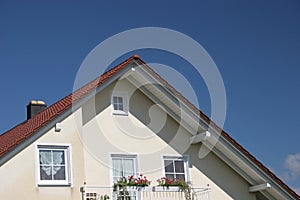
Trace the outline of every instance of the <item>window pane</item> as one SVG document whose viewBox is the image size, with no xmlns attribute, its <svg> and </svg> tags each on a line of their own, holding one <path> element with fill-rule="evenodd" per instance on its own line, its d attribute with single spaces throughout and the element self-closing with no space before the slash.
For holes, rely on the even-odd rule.
<svg viewBox="0 0 300 200">
<path fill-rule="evenodd" d="M 40 164 L 44 165 L 48 165 L 52 164 L 51 151 L 49 150 L 40 150 L 39 153 L 40 160 Z"/>
<path fill-rule="evenodd" d="M 41 166 L 40 169 L 40 180 L 52 180 L 52 175 L 51 173 L 52 169 L 51 171 L 51 166 L 46 166 L 48 167 L 44 166 Z"/>
<path fill-rule="evenodd" d="M 43 180 L 52 180 L 52 167 L 51 169 L 52 163 L 52 155 L 51 150 L 41 150 L 39 151 L 40 165 L 40 179 Z"/>
<path fill-rule="evenodd" d="M 54 180 L 65 180 L 66 178 L 65 170 L 65 166 L 60 166 L 62 167 L 53 167 Z"/>
<path fill-rule="evenodd" d="M 125 159 L 123 160 L 123 164 L 124 174 L 122 174 L 126 177 L 133 175 L 135 175 L 134 172 L 134 163 L 133 159 Z"/>
<path fill-rule="evenodd" d="M 64 153 L 64 151 L 62 150 L 57 150 L 53 151 L 53 164 L 56 165 L 60 165 L 65 164 L 65 161 L 64 156 L 65 158 Z"/>
<path fill-rule="evenodd" d="M 118 97 L 114 96 L 113 98 L 113 102 L 114 104 L 118 103 Z"/>
<path fill-rule="evenodd" d="M 170 179 L 170 180 L 174 180 L 175 176 L 174 178 L 174 174 L 166 174 L 166 177 Z"/>
<path fill-rule="evenodd" d="M 171 160 L 166 160 L 164 162 L 165 170 L 166 174 L 168 172 L 174 172 L 173 161 Z"/>
<path fill-rule="evenodd" d="M 113 175 L 114 181 L 118 180 L 121 176 L 122 178 L 122 163 L 121 159 L 114 159 L 112 160 L 113 162 Z"/>
<path fill-rule="evenodd" d="M 183 180 L 185 180 L 185 175 L 183 174 L 176 174 L 176 179 Z"/>
<path fill-rule="evenodd" d="M 114 110 L 118 110 L 118 104 L 113 104 Z"/>
<path fill-rule="evenodd" d="M 123 98 L 122 97 L 118 97 L 118 103 L 123 104 Z"/>
<path fill-rule="evenodd" d="M 182 161 L 175 161 L 175 172 L 178 173 L 184 173 L 184 162 Z"/>
<path fill-rule="evenodd" d="M 119 109 L 117 110 L 123 110 L 121 111 L 125 110 L 123 108 L 123 104 L 119 104 Z"/>
</svg>

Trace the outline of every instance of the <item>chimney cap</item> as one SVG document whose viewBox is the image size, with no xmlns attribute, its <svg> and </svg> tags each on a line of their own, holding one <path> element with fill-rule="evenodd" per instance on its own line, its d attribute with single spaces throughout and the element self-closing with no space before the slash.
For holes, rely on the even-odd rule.
<svg viewBox="0 0 300 200">
<path fill-rule="evenodd" d="M 31 100 L 29 104 L 34 105 L 45 105 L 47 104 L 43 101 L 39 100 Z"/>
</svg>

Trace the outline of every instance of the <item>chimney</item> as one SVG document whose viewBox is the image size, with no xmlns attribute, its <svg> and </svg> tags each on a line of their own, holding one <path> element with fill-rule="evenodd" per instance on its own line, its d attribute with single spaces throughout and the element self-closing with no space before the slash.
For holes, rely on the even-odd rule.
<svg viewBox="0 0 300 200">
<path fill-rule="evenodd" d="M 46 106 L 45 102 L 41 101 L 33 100 L 31 100 L 27 106 L 27 120 L 31 118 L 37 114 L 42 111 L 46 108 Z"/>
</svg>

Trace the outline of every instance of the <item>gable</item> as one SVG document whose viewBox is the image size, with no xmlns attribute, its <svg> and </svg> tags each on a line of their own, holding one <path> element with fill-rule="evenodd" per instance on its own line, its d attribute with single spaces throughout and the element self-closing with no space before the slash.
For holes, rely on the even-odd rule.
<svg viewBox="0 0 300 200">
<path fill-rule="evenodd" d="M 43 111 L 33 117 L 14 127 L 1 135 L 0 136 L 0 154 L 1 160 L 0 165 L 6 162 L 11 157 L 7 154 L 11 153 L 11 156 L 15 155 L 18 151 L 14 152 L 15 148 L 28 140 L 36 134 L 39 130 L 44 129 L 48 126 L 52 127 L 54 125 L 53 122 L 58 121 L 61 116 L 65 116 L 70 114 L 72 106 L 93 92 L 99 87 L 107 83 L 115 75 L 120 72 L 130 63 L 137 59 L 136 57 L 131 57 L 120 64 L 102 75 L 86 85 L 65 97 L 47 108 Z M 67 112 L 67 114 L 64 113 Z"/>
<path fill-rule="evenodd" d="M 180 123 L 188 133 L 192 133 L 199 134 L 208 129 L 208 125 L 210 125 L 212 135 L 221 134 L 219 141 L 213 150 L 215 155 L 233 169 L 251 185 L 256 185 L 260 183 L 268 182 L 272 183 L 272 189 L 263 194 L 273 196 L 282 195 L 287 197 L 291 197 L 299 198 L 299 196 L 286 185 L 277 177 L 225 132 L 215 124 L 204 114 L 193 105 L 142 61 L 139 57 L 133 56 L 119 65 L 104 74 L 98 78 L 49 107 L 39 114 L 8 131 L 0 136 L 0 166 L 6 162 L 53 127 L 55 124 L 68 116 L 72 113 L 72 109 L 76 109 L 82 106 L 82 112 L 83 126 L 85 126 L 99 114 L 111 106 L 110 97 L 110 92 L 117 82 L 121 77 L 133 88 L 138 87 L 139 89 L 135 90 L 129 103 L 131 114 L 143 124 L 146 125 L 150 124 L 149 128 L 155 130 L 158 125 L 151 126 L 151 118 L 140 111 L 142 109 L 147 110 L 157 103 L 163 106 L 155 108 L 157 112 L 167 111 L 166 120 L 173 126 L 169 127 L 161 127 L 164 133 L 169 132 L 169 129 L 176 129 Z M 158 135 L 168 144 L 170 140 L 169 135 L 165 134 Z M 131 71 L 132 64 L 141 66 L 134 72 Z M 185 120 L 181 123 L 180 112 L 184 110 Z M 144 84 L 145 79 L 149 84 Z M 175 147 L 181 144 L 176 143 Z M 196 125 L 197 129 L 193 129 Z M 100 91 L 102 95 L 93 95 L 100 94 Z M 157 85 L 152 83 L 158 83 Z"/>
</svg>

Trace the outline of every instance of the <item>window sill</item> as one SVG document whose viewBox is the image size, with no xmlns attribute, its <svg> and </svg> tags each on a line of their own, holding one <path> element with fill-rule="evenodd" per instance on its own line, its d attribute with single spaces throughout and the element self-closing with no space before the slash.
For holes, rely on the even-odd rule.
<svg viewBox="0 0 300 200">
<path fill-rule="evenodd" d="M 71 189 L 72 185 L 73 184 L 68 183 L 70 184 L 48 184 L 50 183 L 46 184 L 47 183 L 43 184 L 39 183 L 41 184 L 37 184 L 37 187 L 70 187 Z"/>
<path fill-rule="evenodd" d="M 113 111 L 112 114 L 114 115 L 127 116 L 128 116 L 128 113 L 126 112 L 119 112 Z"/>
</svg>

